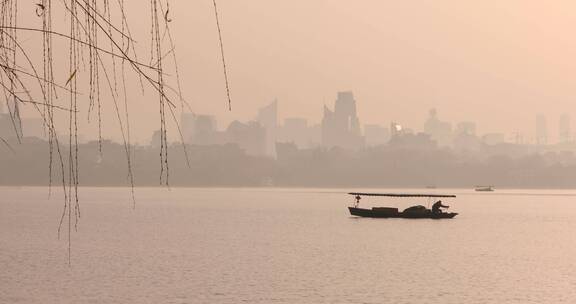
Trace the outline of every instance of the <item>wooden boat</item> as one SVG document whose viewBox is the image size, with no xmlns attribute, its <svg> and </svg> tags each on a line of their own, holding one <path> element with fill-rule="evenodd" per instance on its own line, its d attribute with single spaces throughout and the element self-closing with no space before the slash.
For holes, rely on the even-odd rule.
<svg viewBox="0 0 576 304">
<path fill-rule="evenodd" d="M 475 189 L 475 191 L 482 192 L 490 192 L 494 191 L 494 187 L 492 186 L 476 186 Z"/>
<path fill-rule="evenodd" d="M 355 216 L 377 218 L 397 218 L 420 219 L 426 218 L 431 219 L 448 219 L 453 218 L 459 213 L 435 212 L 421 205 L 413 206 L 406 209 L 400 212 L 398 208 L 388 207 L 372 207 L 371 209 L 361 208 L 358 207 L 360 200 L 362 196 L 372 196 L 395 197 L 408 197 L 431 198 L 455 198 L 455 195 L 422 194 L 395 194 L 387 193 L 389 194 L 375 193 L 360 193 L 352 192 L 348 194 L 354 196 L 356 200 L 354 206 L 348 207 L 350 214 Z"/>
</svg>

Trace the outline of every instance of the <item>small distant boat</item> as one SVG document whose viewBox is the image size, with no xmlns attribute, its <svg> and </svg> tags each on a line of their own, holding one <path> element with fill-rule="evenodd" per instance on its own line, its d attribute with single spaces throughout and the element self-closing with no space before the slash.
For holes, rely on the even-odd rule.
<svg viewBox="0 0 576 304">
<path fill-rule="evenodd" d="M 490 192 L 494 191 L 494 187 L 492 186 L 475 186 L 475 191 L 482 192 Z"/>
<path fill-rule="evenodd" d="M 435 212 L 421 205 L 413 206 L 406 209 L 400 212 L 398 208 L 388 207 L 372 207 L 371 209 L 361 208 L 358 207 L 360 200 L 362 196 L 397 197 L 408 197 L 431 198 L 455 198 L 455 195 L 422 194 L 393 194 L 371 193 L 362 193 L 352 192 L 347 194 L 355 196 L 355 201 L 354 206 L 348 207 L 350 214 L 354 216 L 376 218 L 399 218 L 420 219 L 424 218 L 433 219 L 448 219 L 453 218 L 459 213 Z"/>
</svg>

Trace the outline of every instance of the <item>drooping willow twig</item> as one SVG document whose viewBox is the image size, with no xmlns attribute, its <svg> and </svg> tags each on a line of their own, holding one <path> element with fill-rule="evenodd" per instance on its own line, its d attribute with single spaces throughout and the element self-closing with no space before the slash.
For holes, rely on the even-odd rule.
<svg viewBox="0 0 576 304">
<path fill-rule="evenodd" d="M 228 101 L 228 107 L 230 111 L 231 109 L 232 103 L 231 101 L 229 83 L 228 79 L 228 75 L 225 58 L 224 53 L 224 49 L 222 37 L 222 33 L 220 23 L 217 6 L 216 0 L 213 0 L 213 5 L 214 9 L 217 28 L 221 54 L 225 84 Z"/>
<path fill-rule="evenodd" d="M 54 164 L 60 168 L 59 173 L 64 194 L 64 204 L 58 230 L 59 235 L 64 222 L 68 227 L 68 256 L 70 262 L 71 250 L 71 234 L 72 226 L 77 227 L 80 211 L 78 188 L 80 175 L 78 142 L 79 126 L 79 91 L 83 88 L 87 88 L 89 101 L 88 112 L 97 107 L 99 130 L 99 140 L 101 149 L 101 129 L 102 117 L 100 78 L 101 74 L 111 74 L 114 79 L 114 86 L 108 93 L 116 106 L 114 107 L 125 145 L 130 184 L 134 183 L 131 165 L 129 131 L 126 127 L 128 117 L 127 96 L 123 115 L 116 101 L 118 94 L 116 77 L 118 73 L 115 64 L 118 59 L 132 67 L 133 71 L 161 96 L 161 107 L 173 106 L 164 89 L 164 78 L 161 63 L 154 67 L 140 62 L 135 56 L 134 41 L 127 29 L 126 13 L 124 9 L 123 1 L 115 5 L 106 1 L 102 4 L 95 0 L 61 0 L 58 4 L 52 0 L 43 0 L 37 4 L 35 12 L 42 25 L 36 27 L 19 25 L 19 4 L 17 0 L 5 0 L 0 3 L 0 89 L 4 96 L 17 140 L 23 136 L 19 109 L 26 104 L 32 104 L 42 118 L 49 147 L 49 185 L 51 190 Z M 68 75 L 64 84 L 58 82 L 54 64 L 56 39 L 68 40 Z M 23 32 L 41 34 L 41 65 L 35 64 L 36 58 L 30 59 L 34 52 L 20 45 L 18 34 Z M 152 27 L 159 29 L 163 14 L 158 8 L 158 0 L 151 0 L 151 6 L 155 7 Z M 57 132 L 59 128 L 68 128 L 67 152 L 63 151 Z M 65 15 L 67 26 L 56 27 L 54 18 L 56 14 Z M 113 9 L 121 11 L 120 27 L 115 25 L 111 13 Z M 165 113 L 161 112 L 161 129 L 166 131 Z M 167 151 L 161 158 L 162 169 L 167 167 Z M 112 59 L 112 69 L 104 63 L 103 55 Z M 64 119 L 54 110 L 67 110 L 68 114 Z M 69 102 L 65 107 L 63 98 L 67 93 Z M 156 48 L 157 52 L 161 52 L 163 46 L 157 43 Z M 2 139 L 3 143 L 10 147 L 6 140 Z M 123 68 L 122 75 L 123 82 L 125 77 Z"/>
<path fill-rule="evenodd" d="M 76 229 L 81 215 L 78 188 L 80 184 L 79 139 L 81 112 L 85 109 L 89 123 L 94 112 L 98 125 L 98 150 L 102 155 L 102 118 L 108 114 L 104 111 L 103 101 L 108 98 L 112 101 L 114 114 L 118 124 L 123 142 L 127 165 L 127 178 L 132 190 L 132 203 L 135 207 L 131 138 L 130 134 L 129 97 L 126 81 L 128 73 L 136 75 L 143 92 L 146 86 L 156 92 L 159 112 L 160 136 L 160 184 L 169 185 L 168 146 L 167 118 L 174 120 L 188 161 L 181 129 L 176 119 L 174 99 L 178 99 L 182 107 L 190 107 L 183 98 L 173 38 L 168 24 L 172 21 L 167 0 L 149 0 L 150 12 L 150 56 L 148 64 L 140 60 L 129 24 L 124 0 L 41 0 L 33 4 L 34 10 L 30 10 L 37 25 L 21 24 L 18 0 L 2 0 L 0 4 L 0 91 L 3 95 L 17 140 L 20 141 L 23 135 L 20 114 L 22 106 L 32 106 L 42 119 L 48 146 L 49 195 L 51 193 L 54 177 L 58 176 L 63 191 L 64 203 L 58 227 L 58 238 L 63 228 L 67 224 L 68 250 L 68 262 L 71 256 L 72 230 Z M 213 0 L 229 108 L 231 103 L 227 69 L 225 64 L 221 30 L 215 0 Z M 169 78 L 165 73 L 166 59 L 170 54 L 176 74 L 176 90 L 168 84 Z M 24 46 L 19 37 L 20 32 L 32 37 L 38 35 L 41 40 L 37 48 Z M 66 69 L 56 69 L 56 61 L 67 61 Z M 2 138 L 2 144 L 13 150 L 8 141 Z M 58 131 L 67 129 L 67 136 L 63 137 Z M 87 108 L 81 106 L 87 98 Z M 62 55 L 67 48 L 67 57 Z M 40 56 L 34 49 L 41 50 Z"/>
</svg>

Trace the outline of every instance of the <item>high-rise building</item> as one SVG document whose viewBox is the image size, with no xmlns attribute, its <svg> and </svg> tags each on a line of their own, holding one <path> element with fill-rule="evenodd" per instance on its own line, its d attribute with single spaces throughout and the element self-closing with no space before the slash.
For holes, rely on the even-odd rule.
<svg viewBox="0 0 576 304">
<path fill-rule="evenodd" d="M 218 131 L 216 119 L 212 116 L 208 115 L 200 115 L 192 113 L 183 113 L 181 116 L 181 120 L 180 125 L 183 138 L 186 143 L 198 145 L 204 145 L 221 144 L 225 142 L 223 133 Z"/>
<path fill-rule="evenodd" d="M 254 156 L 266 155 L 266 129 L 258 122 L 252 121 L 247 123 L 243 123 L 238 121 L 233 121 L 226 130 L 227 142 L 236 144 L 249 155 L 256 155 Z"/>
<path fill-rule="evenodd" d="M 560 116 L 559 123 L 559 134 L 558 141 L 561 143 L 571 142 L 572 140 L 571 125 L 570 116 L 567 114 L 563 114 Z"/>
<path fill-rule="evenodd" d="M 194 135 L 195 130 L 196 116 L 194 113 L 187 113 L 183 112 L 181 115 L 180 125 L 180 129 L 182 133 L 183 141 L 186 143 L 191 143 Z"/>
<path fill-rule="evenodd" d="M 264 127 L 266 132 L 266 138 L 265 149 L 266 155 L 274 157 L 276 156 L 275 145 L 276 147 L 278 122 L 277 117 L 277 100 L 274 100 L 273 102 L 266 106 L 259 109 L 256 121 L 260 123 L 260 125 Z"/>
<path fill-rule="evenodd" d="M 335 102 L 335 107 L 333 112 L 325 106 L 324 109 L 324 116 L 322 122 L 322 145 L 326 147 L 339 147 L 347 149 L 357 149 L 362 147 L 364 143 L 361 134 L 359 121 L 356 109 L 356 100 L 355 100 L 352 92 L 349 91 L 345 92 L 338 92 L 337 98 Z"/>
<path fill-rule="evenodd" d="M 459 122 L 456 126 L 454 133 L 452 146 L 455 150 L 460 151 L 472 151 L 480 149 L 482 145 L 482 141 L 476 136 L 476 124 L 472 122 Z"/>
<path fill-rule="evenodd" d="M 394 122 L 393 121 L 390 125 L 390 127 L 391 139 L 401 135 L 404 133 L 404 130 L 402 125 L 398 123 Z"/>
<path fill-rule="evenodd" d="M 307 120 L 302 118 L 288 118 L 284 120 L 284 124 L 278 128 L 278 142 L 288 143 L 292 143 L 301 148 L 308 148 L 311 140 Z"/>
<path fill-rule="evenodd" d="M 322 144 L 322 128 L 321 124 L 316 124 L 309 126 L 307 129 L 307 142 L 305 147 L 308 148 L 316 148 L 321 146 Z"/>
<path fill-rule="evenodd" d="M 482 142 L 487 145 L 495 145 L 500 144 L 505 142 L 505 135 L 501 133 L 488 133 L 482 136 Z"/>
<path fill-rule="evenodd" d="M 155 148 L 159 148 L 161 145 L 161 131 L 159 130 L 155 130 L 152 135 L 150 143 L 150 147 L 151 146 Z"/>
<path fill-rule="evenodd" d="M 364 133 L 365 141 L 367 146 L 374 146 L 383 145 L 387 143 L 390 139 L 390 129 L 386 128 L 379 125 L 371 124 L 366 124 L 364 127 Z"/>
<path fill-rule="evenodd" d="M 457 124 L 455 132 L 455 136 L 476 136 L 476 124 L 473 122 L 461 122 Z"/>
<path fill-rule="evenodd" d="M 220 133 L 217 129 L 217 124 L 216 120 L 213 116 L 207 115 L 197 115 L 195 125 L 193 141 L 194 144 L 202 145 L 221 144 L 222 142 L 222 137 Z"/>
<path fill-rule="evenodd" d="M 546 118 L 544 115 L 540 114 L 536 116 L 535 127 L 535 134 L 536 144 L 543 145 L 547 144 L 548 142 L 548 138 L 547 123 Z"/>
<path fill-rule="evenodd" d="M 448 146 L 452 144 L 453 135 L 452 132 L 452 127 L 450 123 L 441 121 L 438 118 L 436 109 L 431 109 L 429 112 L 429 116 L 427 120 L 424 125 L 424 133 L 429 134 L 432 140 L 436 141 L 439 146 Z"/>
</svg>

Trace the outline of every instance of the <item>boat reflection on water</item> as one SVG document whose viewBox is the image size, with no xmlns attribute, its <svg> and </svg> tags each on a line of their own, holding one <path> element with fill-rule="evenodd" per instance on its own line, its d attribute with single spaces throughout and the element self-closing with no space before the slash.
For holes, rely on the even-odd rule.
<svg viewBox="0 0 576 304">
<path fill-rule="evenodd" d="M 398 208 L 390 207 L 372 207 L 371 209 L 361 208 L 358 207 L 362 196 L 381 197 L 403 197 L 434 198 L 455 198 L 455 195 L 423 194 L 406 194 L 384 193 L 364 193 L 352 192 L 347 194 L 354 196 L 355 198 L 354 206 L 348 207 L 351 215 L 363 217 L 380 218 L 398 218 L 421 219 L 425 218 L 432 219 L 448 219 L 453 218 L 459 213 L 452 213 L 442 212 L 440 208 L 448 208 L 448 206 L 444 206 L 440 200 L 435 203 L 432 209 L 429 209 L 422 205 L 418 205 L 407 208 L 400 212 Z"/>
</svg>

